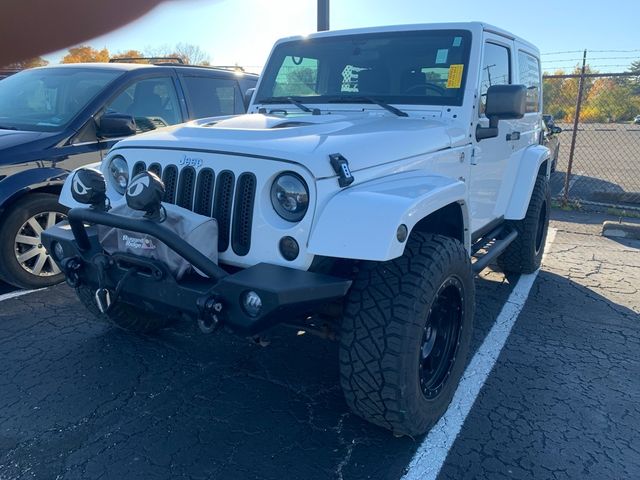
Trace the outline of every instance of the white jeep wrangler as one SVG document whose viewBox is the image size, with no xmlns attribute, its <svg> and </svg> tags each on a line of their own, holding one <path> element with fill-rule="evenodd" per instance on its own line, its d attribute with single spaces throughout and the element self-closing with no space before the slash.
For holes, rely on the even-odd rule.
<svg viewBox="0 0 640 480">
<path fill-rule="evenodd" d="M 446 410 L 464 369 L 473 329 L 474 275 L 494 260 L 506 272 L 532 272 L 540 266 L 549 217 L 549 150 L 539 144 L 542 104 L 539 52 L 534 46 L 500 29 L 480 23 L 399 26 L 328 32 L 279 40 L 274 47 L 246 115 L 207 119 L 168 128 L 119 142 L 102 162 L 101 173 L 81 168 L 68 179 L 60 200 L 71 209 L 68 224 L 47 230 L 43 240 L 83 302 L 94 314 L 130 331 L 150 332 L 177 318 L 193 318 L 207 333 L 221 324 L 243 335 L 254 336 L 282 322 L 305 329 L 333 330 L 340 341 L 340 379 L 349 408 L 367 420 L 401 434 L 417 435 L 429 429 Z"/>
</svg>

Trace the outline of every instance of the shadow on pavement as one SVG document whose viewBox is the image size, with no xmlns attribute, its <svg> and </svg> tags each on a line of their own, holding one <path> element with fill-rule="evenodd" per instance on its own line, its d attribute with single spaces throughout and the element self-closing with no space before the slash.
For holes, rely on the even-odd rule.
<svg viewBox="0 0 640 480">
<path fill-rule="evenodd" d="M 16 288 L 1 281 L 0 282 L 0 295 L 2 295 L 17 290 Z"/>
<path fill-rule="evenodd" d="M 640 453 L 634 444 L 640 419 L 640 384 L 637 379 L 640 369 L 640 314 L 562 276 L 542 271 L 493 371 L 481 392 L 440 474 L 441 479 L 483 478 L 500 479 L 563 478 L 640 478 Z"/>
<path fill-rule="evenodd" d="M 216 478 L 259 479 L 400 478 L 422 439 L 394 438 L 389 432 L 370 425 L 348 412 L 338 382 L 337 344 L 283 328 L 275 331 L 268 348 L 226 333 L 202 336 L 193 325 L 179 325 L 154 337 L 141 338 L 88 321 L 88 315 L 66 286 L 61 286 L 4 303 L 0 309 L 0 448 L 0 478 L 28 477 L 77 479 L 110 478 Z M 476 282 L 478 303 L 472 351 L 477 350 L 513 287 L 498 273 L 490 272 Z"/>
</svg>

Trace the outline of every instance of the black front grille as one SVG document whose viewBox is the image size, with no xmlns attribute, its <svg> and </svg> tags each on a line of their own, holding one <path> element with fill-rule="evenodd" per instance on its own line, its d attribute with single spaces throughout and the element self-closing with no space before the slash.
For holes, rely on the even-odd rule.
<svg viewBox="0 0 640 480">
<path fill-rule="evenodd" d="M 234 208 L 232 236 L 232 247 L 235 253 L 240 256 L 246 255 L 250 251 L 251 237 L 251 231 L 253 215 L 255 193 L 257 184 L 255 175 L 245 172 L 240 175 L 237 184 Z"/>
<path fill-rule="evenodd" d="M 212 210 L 215 175 L 212 169 L 206 168 L 201 170 L 198 175 L 194 205 L 194 212 L 206 216 L 211 216 Z"/>
<path fill-rule="evenodd" d="M 147 170 L 161 177 L 165 187 L 164 202 L 174 204 L 205 216 L 216 218 L 219 232 L 218 249 L 222 253 L 231 246 L 234 252 L 240 256 L 247 255 L 250 250 L 254 204 L 257 187 L 257 181 L 254 174 L 247 172 L 240 174 L 237 181 L 233 172 L 226 170 L 217 174 L 210 168 L 204 168 L 197 172 L 193 167 L 188 166 L 178 170 L 177 165 L 168 165 L 164 169 L 157 163 L 152 163 Z M 135 162 L 132 171 L 132 177 L 148 168 L 144 162 Z"/>
<path fill-rule="evenodd" d="M 132 170 L 132 174 L 131 176 L 132 178 L 146 170 L 146 166 L 144 162 L 138 162 L 136 163 L 135 163 Z"/>
<path fill-rule="evenodd" d="M 162 172 L 162 168 L 158 163 L 154 163 L 150 165 L 148 171 L 152 172 L 153 173 L 159 177 L 161 177 Z"/>
<path fill-rule="evenodd" d="M 174 204 L 176 203 L 175 197 L 177 184 L 178 175 L 178 171 L 176 165 L 168 165 L 164 170 L 162 174 L 162 180 L 164 184 L 165 188 L 165 193 L 163 201 Z"/>
<path fill-rule="evenodd" d="M 180 173 L 176 204 L 181 207 L 192 210 L 196 179 L 196 173 L 194 167 L 189 166 L 182 169 Z"/>
<path fill-rule="evenodd" d="M 232 171 L 222 171 L 217 178 L 214 205 L 214 216 L 217 220 L 218 224 L 219 241 L 218 248 L 220 252 L 226 251 L 229 247 L 229 243 L 231 216 L 231 211 L 233 199 L 234 182 L 235 177 Z"/>
</svg>

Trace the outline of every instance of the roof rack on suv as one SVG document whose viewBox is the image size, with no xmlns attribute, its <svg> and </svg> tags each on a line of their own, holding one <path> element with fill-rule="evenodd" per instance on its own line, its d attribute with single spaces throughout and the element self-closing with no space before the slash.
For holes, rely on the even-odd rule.
<svg viewBox="0 0 640 480">
<path fill-rule="evenodd" d="M 236 65 L 231 66 L 221 65 L 213 65 L 211 66 L 212 68 L 225 69 L 232 70 L 236 71 L 245 72 L 245 70 L 242 66 Z"/>
<path fill-rule="evenodd" d="M 113 58 L 109 59 L 109 63 L 135 63 L 142 60 L 152 64 L 161 63 L 168 63 L 185 64 L 184 59 L 177 57 L 122 57 L 118 58 Z"/>
<path fill-rule="evenodd" d="M 200 65 L 184 64 L 176 65 L 176 66 L 195 67 L 217 69 L 231 70 L 233 71 L 245 73 L 245 69 L 241 66 L 237 65 L 229 66 L 231 65 Z"/>
</svg>

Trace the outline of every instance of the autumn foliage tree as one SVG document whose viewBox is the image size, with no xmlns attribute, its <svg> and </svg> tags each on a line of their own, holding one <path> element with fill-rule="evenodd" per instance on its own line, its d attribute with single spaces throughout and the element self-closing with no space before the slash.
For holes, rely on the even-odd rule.
<svg viewBox="0 0 640 480">
<path fill-rule="evenodd" d="M 128 59 L 143 58 L 145 55 L 141 52 L 137 50 L 126 50 L 128 51 L 123 51 L 118 53 L 111 56 L 111 59 L 119 59 L 126 58 Z M 145 63 L 144 59 L 139 61 L 133 61 L 133 63 Z"/>
<path fill-rule="evenodd" d="M 583 88 L 583 99 L 580 114 L 580 121 L 590 123 L 629 122 L 640 110 L 640 90 L 637 76 L 607 77 L 605 73 L 602 77 L 585 77 Z M 557 78 L 545 78 L 543 88 L 545 113 L 553 114 L 558 122 L 573 122 L 574 118 L 579 88 L 579 80 L 580 68 L 576 67 L 571 77 Z M 587 66 L 584 73 L 598 73 Z M 556 71 L 555 75 L 563 75 L 563 71 Z M 633 72 L 634 65 L 632 63 L 631 72 Z"/>
<path fill-rule="evenodd" d="M 110 57 L 108 49 L 104 48 L 100 50 L 95 49 L 88 45 L 80 45 L 80 46 L 69 48 L 67 54 L 62 58 L 61 63 L 72 63 L 95 62 L 108 62 Z"/>
<path fill-rule="evenodd" d="M 8 65 L 6 65 L 2 68 L 15 69 L 24 69 L 45 66 L 49 64 L 49 62 L 41 57 L 36 57 L 30 59 L 19 61 L 14 62 Z"/>
</svg>

